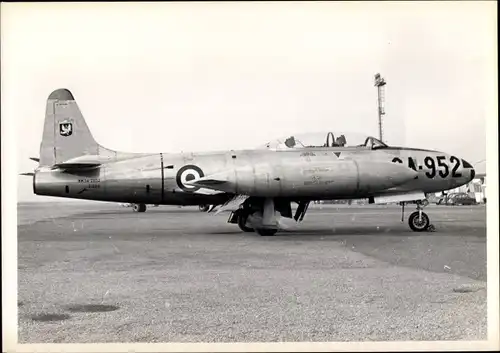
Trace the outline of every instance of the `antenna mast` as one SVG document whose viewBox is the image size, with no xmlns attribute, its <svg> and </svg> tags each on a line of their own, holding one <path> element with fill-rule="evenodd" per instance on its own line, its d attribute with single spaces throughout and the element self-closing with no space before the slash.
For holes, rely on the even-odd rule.
<svg viewBox="0 0 500 353">
<path fill-rule="evenodd" d="M 378 72 L 375 76 L 375 86 L 377 87 L 378 95 L 378 110 L 379 132 L 379 138 L 383 143 L 383 133 L 382 116 L 385 115 L 385 91 L 384 86 L 386 85 L 386 81 L 381 76 Z"/>
</svg>

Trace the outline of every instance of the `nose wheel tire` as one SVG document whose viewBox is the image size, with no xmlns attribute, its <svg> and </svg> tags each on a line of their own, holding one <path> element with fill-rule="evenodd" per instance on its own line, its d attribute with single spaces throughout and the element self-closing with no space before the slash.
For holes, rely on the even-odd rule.
<svg viewBox="0 0 500 353">
<path fill-rule="evenodd" d="M 133 207 L 133 211 L 136 212 L 145 212 L 146 210 L 146 205 L 144 204 L 134 204 Z"/>
<path fill-rule="evenodd" d="M 419 217 L 419 211 L 414 211 L 409 217 L 409 225 L 412 230 L 416 232 L 420 232 L 425 231 L 429 228 L 430 224 L 430 220 L 426 213 L 422 212 L 421 213 L 421 217 Z"/>
</svg>

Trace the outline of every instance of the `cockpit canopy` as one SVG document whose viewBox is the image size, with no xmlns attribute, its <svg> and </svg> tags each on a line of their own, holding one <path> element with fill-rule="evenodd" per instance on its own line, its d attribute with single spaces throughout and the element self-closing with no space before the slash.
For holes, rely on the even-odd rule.
<svg viewBox="0 0 500 353">
<path fill-rule="evenodd" d="M 318 132 L 314 133 L 305 133 L 290 135 L 286 137 L 271 141 L 258 148 L 277 150 L 296 149 L 316 147 L 362 148 L 375 149 L 387 147 L 389 146 L 376 138 L 361 133 L 345 132 Z"/>
</svg>

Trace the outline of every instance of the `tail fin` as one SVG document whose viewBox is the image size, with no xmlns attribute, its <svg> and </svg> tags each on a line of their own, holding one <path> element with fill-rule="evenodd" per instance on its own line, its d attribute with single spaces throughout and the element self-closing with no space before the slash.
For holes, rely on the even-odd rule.
<svg viewBox="0 0 500 353">
<path fill-rule="evenodd" d="M 40 148 L 40 166 L 52 166 L 63 162 L 73 158 L 85 155 L 115 155 L 116 152 L 106 149 L 99 145 L 94 139 L 71 92 L 66 89 L 58 89 L 51 93 L 47 100 L 45 120 L 42 140 Z"/>
</svg>

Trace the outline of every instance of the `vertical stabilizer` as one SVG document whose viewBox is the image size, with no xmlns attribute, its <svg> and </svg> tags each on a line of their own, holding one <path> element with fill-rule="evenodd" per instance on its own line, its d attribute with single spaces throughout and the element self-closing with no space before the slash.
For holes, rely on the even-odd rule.
<svg viewBox="0 0 500 353">
<path fill-rule="evenodd" d="M 113 151 L 107 150 L 100 146 L 94 139 L 71 92 L 66 89 L 58 89 L 51 93 L 47 100 L 45 120 L 41 145 L 40 148 L 40 166 L 51 166 L 79 156 L 85 155 L 114 154 Z"/>
</svg>

